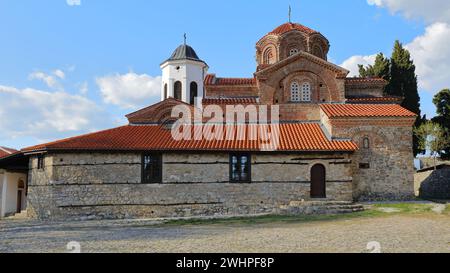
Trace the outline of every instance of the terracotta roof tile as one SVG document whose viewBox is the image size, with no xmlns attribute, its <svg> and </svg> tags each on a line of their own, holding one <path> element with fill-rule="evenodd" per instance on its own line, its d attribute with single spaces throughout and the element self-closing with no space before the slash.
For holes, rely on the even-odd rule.
<svg viewBox="0 0 450 273">
<path fill-rule="evenodd" d="M 390 96 L 388 97 L 352 97 L 347 99 L 347 102 L 350 103 L 399 103 L 404 99 L 401 97 Z"/>
<path fill-rule="evenodd" d="M 412 117 L 416 116 L 416 114 L 404 108 L 399 105 L 393 104 L 322 104 L 320 106 L 327 116 L 332 118 L 335 117 Z"/>
<path fill-rule="evenodd" d="M 18 152 L 17 150 L 5 147 L 0 146 L 0 158 L 3 158 L 9 156 Z"/>
<path fill-rule="evenodd" d="M 218 125 L 202 125 L 205 126 L 224 126 L 224 133 L 231 129 L 235 129 L 235 137 L 238 132 L 237 128 L 240 128 L 246 137 L 241 140 L 228 140 L 225 138 L 222 140 L 185 140 L 177 141 L 172 138 L 171 131 L 164 128 L 164 126 L 156 125 L 135 126 L 129 125 L 108 130 L 31 147 L 21 150 L 24 152 L 29 152 L 45 150 L 80 150 L 87 151 L 91 150 L 112 151 L 144 151 L 148 150 L 169 151 L 259 151 L 263 143 L 259 140 L 253 140 L 248 137 L 251 128 L 257 130 L 266 125 L 250 125 L 234 125 L 230 126 Z M 357 145 L 350 141 L 345 141 L 329 140 L 323 132 L 319 123 L 294 123 L 292 124 L 280 124 L 280 144 L 277 150 L 282 151 L 353 151 L 357 149 Z"/>
<path fill-rule="evenodd" d="M 204 98 L 202 102 L 204 106 L 205 105 L 238 105 L 253 104 L 257 104 L 257 98 L 254 97 L 250 98 L 243 97 L 241 98 L 235 97 L 237 98 Z"/>
<path fill-rule="evenodd" d="M 381 78 L 367 78 L 351 77 L 345 79 L 346 84 L 353 84 L 370 83 L 385 84 L 389 83 L 387 81 Z"/>
<path fill-rule="evenodd" d="M 205 78 L 205 85 L 255 85 L 256 83 L 256 79 L 254 78 L 219 78 L 217 77 L 213 74 L 208 74 Z"/>
<path fill-rule="evenodd" d="M 293 30 L 297 30 L 308 34 L 318 33 L 317 31 L 313 30 L 312 29 L 300 24 L 296 23 L 286 23 L 279 26 L 269 33 L 269 34 L 276 35 L 281 35 L 288 32 Z"/>
</svg>

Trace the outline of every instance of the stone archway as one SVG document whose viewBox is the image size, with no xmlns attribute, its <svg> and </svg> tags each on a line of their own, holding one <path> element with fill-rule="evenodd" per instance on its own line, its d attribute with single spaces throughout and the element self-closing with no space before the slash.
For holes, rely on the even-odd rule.
<svg viewBox="0 0 450 273">
<path fill-rule="evenodd" d="M 324 165 L 320 164 L 315 164 L 311 169 L 311 198 L 326 198 L 326 170 Z"/>
</svg>

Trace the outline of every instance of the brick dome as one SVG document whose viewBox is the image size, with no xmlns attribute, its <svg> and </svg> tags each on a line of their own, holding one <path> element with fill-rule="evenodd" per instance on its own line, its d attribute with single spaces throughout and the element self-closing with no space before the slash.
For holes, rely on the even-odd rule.
<svg viewBox="0 0 450 273">
<path fill-rule="evenodd" d="M 293 31 L 299 31 L 307 34 L 311 34 L 318 33 L 318 32 L 312 29 L 297 23 L 289 23 L 291 22 L 280 25 L 272 31 L 268 33 L 270 34 L 268 35 L 282 35 L 288 32 Z"/>
</svg>

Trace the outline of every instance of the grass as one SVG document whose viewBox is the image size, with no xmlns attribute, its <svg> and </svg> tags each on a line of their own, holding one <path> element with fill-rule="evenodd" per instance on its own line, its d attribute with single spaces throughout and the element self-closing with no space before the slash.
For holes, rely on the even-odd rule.
<svg viewBox="0 0 450 273">
<path fill-rule="evenodd" d="M 230 225 L 255 225 L 277 223 L 302 223 L 324 221 L 329 221 L 344 220 L 360 218 L 381 217 L 395 215 L 402 215 L 421 214 L 434 213 L 432 210 L 433 206 L 429 204 L 405 203 L 400 203 L 396 204 L 376 204 L 372 205 L 372 208 L 361 212 L 347 214 L 327 215 L 302 215 L 290 216 L 270 215 L 251 217 L 235 217 L 223 219 L 209 219 L 169 220 L 162 225 L 169 226 L 196 225 L 217 225 L 221 224 Z M 450 205 L 448 205 L 444 213 L 450 214 Z M 382 209 L 392 209 L 393 212 L 386 212 Z"/>
</svg>

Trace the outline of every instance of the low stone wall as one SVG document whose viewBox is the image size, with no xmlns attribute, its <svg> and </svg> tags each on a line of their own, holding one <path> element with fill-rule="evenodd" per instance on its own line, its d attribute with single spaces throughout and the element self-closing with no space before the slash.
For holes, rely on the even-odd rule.
<svg viewBox="0 0 450 273">
<path fill-rule="evenodd" d="M 438 169 L 440 170 L 432 171 L 422 172 L 415 174 L 415 185 L 416 193 L 419 197 L 427 199 L 443 199 L 450 200 L 450 169 Z"/>
<path fill-rule="evenodd" d="M 352 201 L 352 180 L 348 155 L 337 154 L 333 155 L 304 155 L 300 154 L 282 155 L 268 155 L 260 154 L 252 156 L 252 183 L 229 183 L 229 153 L 205 154 L 180 154 L 171 153 L 163 155 L 163 184 L 141 184 L 141 154 L 54 154 L 46 156 L 46 166 L 44 170 L 36 170 L 37 159 L 30 159 L 29 192 L 29 205 L 30 215 L 37 218 L 54 220 L 67 219 L 103 219 L 173 217 L 213 215 L 230 215 L 264 213 L 269 213 L 282 206 L 296 200 L 309 199 L 310 191 L 310 168 L 317 163 L 323 164 L 327 171 L 327 200 Z"/>
</svg>

